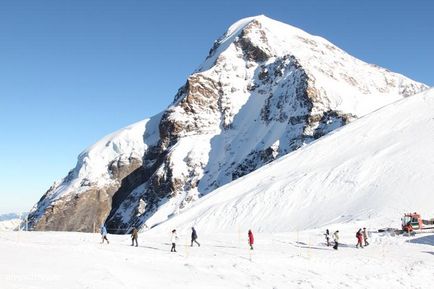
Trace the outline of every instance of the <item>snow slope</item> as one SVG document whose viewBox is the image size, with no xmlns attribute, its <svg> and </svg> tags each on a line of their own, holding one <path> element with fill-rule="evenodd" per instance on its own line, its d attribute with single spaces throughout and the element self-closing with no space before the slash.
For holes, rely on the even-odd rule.
<svg viewBox="0 0 434 289">
<path fill-rule="evenodd" d="M 283 232 L 322 227 L 332 224 L 363 221 L 363 223 L 378 226 L 394 225 L 399 228 L 399 220 L 403 213 L 417 211 L 427 218 L 434 218 L 434 195 L 432 191 L 434 184 L 434 135 L 434 88 L 422 93 L 399 101 L 362 118 L 250 174 L 214 191 L 197 202 L 193 207 L 154 229 L 158 231 L 167 231 L 173 228 L 188 230 L 193 225 L 205 232 L 232 232 L 245 231 L 250 228 L 262 232 Z"/>
<path fill-rule="evenodd" d="M 418 236 L 414 238 L 393 237 L 371 234 L 371 245 L 363 249 L 354 249 L 354 229 L 341 227 L 342 237 L 342 246 L 337 252 L 323 244 L 323 237 L 319 231 L 310 231 L 291 234 L 256 234 L 255 251 L 247 250 L 246 233 L 238 234 L 203 235 L 199 230 L 200 247 L 190 248 L 188 236 L 181 235 L 178 245 L 178 253 L 170 253 L 169 237 L 168 233 L 157 235 L 150 232 L 139 235 L 139 248 L 131 247 L 129 236 L 109 235 L 110 245 L 99 245 L 100 238 L 98 234 L 49 232 L 0 232 L 0 287 L 10 289 L 132 289 L 163 289 L 170 288 L 207 289 L 218 288 L 237 289 L 241 288 L 274 289 L 300 288 L 328 289 L 359 288 L 398 289 L 431 289 L 434 282 L 434 235 Z"/>
</svg>

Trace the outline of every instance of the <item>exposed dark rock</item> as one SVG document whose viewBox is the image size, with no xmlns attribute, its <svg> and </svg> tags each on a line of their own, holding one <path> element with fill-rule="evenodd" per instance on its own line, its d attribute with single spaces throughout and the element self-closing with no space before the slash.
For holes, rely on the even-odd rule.
<svg viewBox="0 0 434 289">
<path fill-rule="evenodd" d="M 113 177 L 119 180 L 118 185 L 107 186 L 100 188 L 86 178 L 80 183 L 82 192 L 73 196 L 69 199 L 63 199 L 50 203 L 45 212 L 35 211 L 29 214 L 29 226 L 35 230 L 56 231 L 69 231 L 92 232 L 104 222 L 109 214 L 112 207 L 112 198 L 119 187 L 133 177 L 129 175 L 136 170 L 141 168 L 142 161 L 133 157 L 129 157 L 126 162 L 116 161 L 111 164 L 109 169 L 111 170 Z M 45 208 L 46 198 L 57 186 L 52 186 L 44 195 L 38 203 L 41 208 Z M 70 182 L 68 176 L 62 183 Z"/>
<path fill-rule="evenodd" d="M 91 232 L 97 230 L 104 221 L 111 207 L 111 196 L 117 188 L 111 187 L 107 187 L 100 189 L 90 189 L 78 195 L 74 195 L 71 199 L 63 200 L 55 203 L 48 207 L 37 223 L 33 223 L 33 218 L 29 215 L 29 224 L 34 230 L 55 231 L 68 231 Z"/>
<path fill-rule="evenodd" d="M 319 122 L 318 126 L 315 130 L 313 136 L 316 140 L 317 139 L 325 135 L 334 130 L 347 124 L 352 120 L 356 119 L 356 116 L 351 114 L 334 111 L 326 111 L 321 117 L 317 118 L 316 122 Z"/>
<path fill-rule="evenodd" d="M 239 36 L 239 40 L 235 41 L 235 45 L 238 45 L 241 49 L 243 53 L 245 58 L 249 61 L 256 62 L 264 62 L 272 56 L 270 50 L 266 48 L 268 47 L 267 38 L 265 32 L 261 29 L 262 27 L 260 22 L 254 20 L 247 25 L 242 31 Z M 251 40 L 251 38 L 248 34 L 255 33 L 259 34 L 259 37 L 264 45 L 261 47 Z"/>
<path fill-rule="evenodd" d="M 267 149 L 258 151 L 254 151 L 249 154 L 238 166 L 236 166 L 232 173 L 232 180 L 235 180 L 253 171 L 262 166 L 271 162 L 277 158 L 278 152 L 277 148 L 269 147 Z"/>
</svg>

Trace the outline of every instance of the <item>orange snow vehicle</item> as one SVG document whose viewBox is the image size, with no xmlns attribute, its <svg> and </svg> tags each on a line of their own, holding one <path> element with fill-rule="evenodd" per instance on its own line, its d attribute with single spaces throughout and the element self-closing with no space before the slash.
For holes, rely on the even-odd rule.
<svg viewBox="0 0 434 289">
<path fill-rule="evenodd" d="M 421 215 L 415 212 L 413 213 L 406 213 L 402 219 L 402 230 L 404 233 L 413 234 L 417 232 L 423 232 L 434 231 L 434 219 L 428 220 L 426 220 L 422 219 Z"/>
</svg>

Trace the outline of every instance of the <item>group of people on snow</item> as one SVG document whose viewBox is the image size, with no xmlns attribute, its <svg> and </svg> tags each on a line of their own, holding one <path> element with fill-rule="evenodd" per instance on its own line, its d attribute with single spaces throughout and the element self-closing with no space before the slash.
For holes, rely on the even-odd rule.
<svg viewBox="0 0 434 289">
<path fill-rule="evenodd" d="M 133 227 L 131 231 L 131 238 L 132 242 L 131 246 L 134 246 L 138 247 L 138 229 L 135 227 Z M 103 224 L 100 229 L 100 232 L 102 239 L 101 243 L 103 244 L 106 241 L 108 245 L 109 243 L 109 241 L 107 237 L 107 230 L 104 224 Z"/>
<path fill-rule="evenodd" d="M 368 235 L 365 227 L 363 230 L 359 229 L 356 234 L 357 241 L 356 248 L 362 248 L 369 245 L 368 240 Z M 339 230 L 336 230 L 333 234 L 333 240 L 334 242 L 333 249 L 338 250 L 339 242 Z M 328 229 L 327 228 L 325 234 L 326 244 L 327 246 L 331 246 L 330 239 L 330 233 Z"/>
<path fill-rule="evenodd" d="M 367 240 L 368 240 L 368 236 L 366 230 L 366 228 L 363 228 L 363 230 L 361 229 L 358 230 L 356 234 L 357 241 L 356 248 L 363 248 L 364 246 L 368 246 L 369 244 Z M 364 244 L 363 246 L 363 242 L 364 240 Z"/>
<path fill-rule="evenodd" d="M 171 252 L 176 252 L 176 245 L 178 238 L 177 234 L 176 229 L 173 229 L 172 232 L 171 239 L 171 243 L 172 247 L 171 248 Z M 192 248 L 195 242 L 200 248 L 200 243 L 197 241 L 198 237 L 197 233 L 194 227 L 192 227 L 191 238 L 191 246 Z"/>
<path fill-rule="evenodd" d="M 178 237 L 176 229 L 173 229 L 171 233 L 171 252 L 177 252 L 176 249 L 176 244 L 179 238 Z M 134 226 L 131 231 L 131 238 L 132 242 L 131 246 L 135 246 L 138 247 L 138 229 Z M 191 237 L 191 246 L 192 248 L 195 242 L 200 248 L 201 244 L 197 241 L 198 237 L 196 230 L 193 226 L 192 228 Z M 107 237 L 107 230 L 104 224 L 100 227 L 100 232 L 102 239 L 101 243 L 103 244 L 105 240 L 109 245 L 109 241 Z M 253 250 L 254 238 L 253 234 L 251 230 L 249 230 L 248 233 L 248 243 L 250 247 L 251 250 Z"/>
<path fill-rule="evenodd" d="M 357 241 L 356 248 L 362 248 L 369 245 L 367 232 L 365 228 L 358 230 L 356 234 Z M 171 252 L 176 252 L 176 244 L 179 238 L 178 237 L 176 229 L 173 229 L 171 233 Z M 138 247 L 138 229 L 134 226 L 131 231 L 131 238 L 132 242 L 131 246 L 135 246 Z M 337 230 L 332 234 L 333 242 L 333 249 L 338 250 L 339 244 L 339 230 Z M 192 248 L 195 242 L 200 248 L 200 243 L 197 241 L 198 237 L 196 230 L 193 226 L 192 228 L 191 235 L 191 246 Z M 100 229 L 100 233 L 102 238 L 101 243 L 107 242 L 109 245 L 109 241 L 107 237 L 107 229 L 103 224 Z M 248 230 L 248 243 L 251 251 L 253 250 L 254 238 L 252 230 Z M 331 238 L 330 232 L 327 228 L 324 235 L 325 237 L 327 246 L 331 246 L 330 238 Z"/>
<path fill-rule="evenodd" d="M 357 241 L 356 248 L 362 248 L 369 245 L 368 240 L 368 234 L 365 228 L 358 230 L 356 234 Z M 138 230 L 135 226 L 131 231 L 131 238 L 132 242 L 131 246 L 135 246 L 138 247 Z M 175 228 L 171 235 L 171 252 L 176 252 L 176 245 L 178 238 L 177 233 Z M 195 242 L 200 248 L 200 243 L 197 241 L 198 237 L 196 230 L 193 226 L 192 228 L 191 237 L 191 246 L 192 248 Z M 101 243 L 107 242 L 109 245 L 109 241 L 107 237 L 107 231 L 106 227 L 102 224 L 100 231 L 102 239 Z M 333 249 L 338 250 L 339 242 L 339 230 L 336 230 L 332 235 L 334 243 Z M 248 230 L 248 243 L 251 250 L 253 250 L 254 238 L 252 230 Z M 325 236 L 327 246 L 331 246 L 330 239 L 330 233 L 328 229 L 326 229 Z"/>
<path fill-rule="evenodd" d="M 368 240 L 368 234 L 365 228 L 358 230 L 356 234 L 357 241 L 356 248 L 362 248 L 369 245 Z M 176 244 L 178 240 L 176 229 L 171 231 L 171 252 L 176 252 Z M 135 246 L 138 247 L 138 230 L 135 226 L 131 231 L 131 238 L 132 242 L 131 246 Z M 200 248 L 200 243 L 197 241 L 198 237 L 196 230 L 193 226 L 192 228 L 191 237 L 191 246 L 192 248 L 195 242 Z M 332 234 L 333 242 L 334 242 L 333 249 L 338 250 L 339 244 L 339 230 L 337 230 Z M 107 231 L 106 227 L 102 224 L 100 231 L 102 238 L 101 243 L 107 242 L 109 245 L 109 241 L 107 237 Z M 253 250 L 254 238 L 252 230 L 248 230 L 248 243 L 251 250 Z M 330 237 L 330 232 L 327 228 L 325 234 L 326 246 L 331 246 Z"/>
<path fill-rule="evenodd" d="M 336 230 L 333 234 L 333 240 L 334 242 L 333 249 L 338 250 L 339 242 L 339 230 Z M 331 246 L 330 239 L 330 233 L 328 229 L 326 229 L 325 236 L 326 240 L 326 244 L 327 246 Z"/>
</svg>

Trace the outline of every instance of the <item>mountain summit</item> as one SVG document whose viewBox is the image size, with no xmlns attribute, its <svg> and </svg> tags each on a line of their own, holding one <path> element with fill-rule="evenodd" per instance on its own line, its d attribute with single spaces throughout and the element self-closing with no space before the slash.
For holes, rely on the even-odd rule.
<svg viewBox="0 0 434 289">
<path fill-rule="evenodd" d="M 37 230 L 60 230 L 91 231 L 105 222 L 110 232 L 125 233 L 133 226 L 155 226 L 188 207 L 200 197 L 277 159 L 366 114 L 386 105 L 424 90 L 426 86 L 380 67 L 360 61 L 321 37 L 311 35 L 299 29 L 263 16 L 241 19 L 234 24 L 215 42 L 206 59 L 179 90 L 170 106 L 160 114 L 130 126 L 106 137 L 80 154 L 76 167 L 63 179 L 51 187 L 34 207 L 29 217 L 30 225 Z"/>
</svg>

